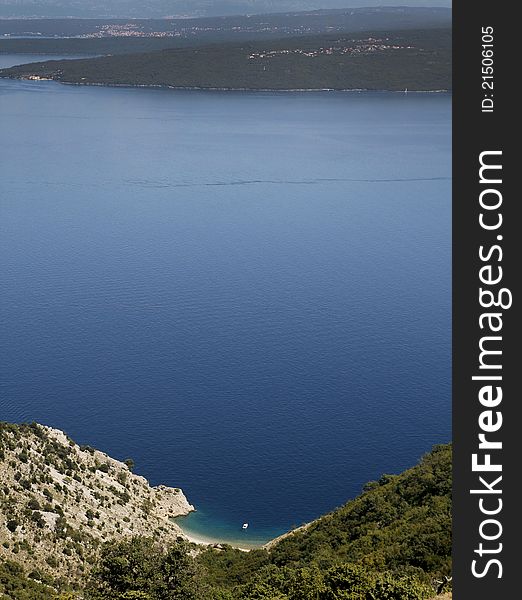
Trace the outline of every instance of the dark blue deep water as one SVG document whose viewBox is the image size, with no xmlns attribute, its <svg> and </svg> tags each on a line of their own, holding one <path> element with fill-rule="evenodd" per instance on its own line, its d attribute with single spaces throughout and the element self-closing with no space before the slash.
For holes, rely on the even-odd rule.
<svg viewBox="0 0 522 600">
<path fill-rule="evenodd" d="M 188 519 L 188 529 L 231 540 L 263 540 L 326 512 L 357 494 L 366 481 L 409 467 L 434 444 L 450 439 L 450 98 L 446 95 L 365 93 L 215 93 L 63 86 L 50 82 L 0 81 L 1 420 L 36 421 L 63 429 L 78 442 L 96 446 L 118 458 L 133 457 L 137 471 L 153 482 L 182 487 L 200 511 Z"/>
</svg>

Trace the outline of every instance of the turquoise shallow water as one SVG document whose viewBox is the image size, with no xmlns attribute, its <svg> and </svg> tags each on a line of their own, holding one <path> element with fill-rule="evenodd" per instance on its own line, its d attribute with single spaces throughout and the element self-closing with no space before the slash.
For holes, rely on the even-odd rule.
<svg viewBox="0 0 522 600">
<path fill-rule="evenodd" d="M 242 523 L 232 523 L 223 519 L 216 518 L 215 513 L 211 512 L 207 513 L 204 509 L 200 509 L 185 517 L 179 517 L 175 519 L 176 523 L 181 526 L 184 532 L 191 536 L 193 540 L 202 543 L 208 543 L 225 542 L 237 547 L 244 549 L 248 549 L 257 548 L 263 545 L 273 537 L 277 537 L 281 532 L 275 529 L 271 536 L 269 530 L 260 532 L 255 523 L 253 526 L 249 523 L 246 529 L 242 528 Z"/>
<path fill-rule="evenodd" d="M 122 458 L 133 457 L 137 470 L 153 482 L 182 487 L 199 511 L 184 522 L 189 531 L 226 540 L 259 543 L 334 508 L 359 492 L 365 481 L 409 467 L 433 444 L 450 439 L 450 97 L 442 95 L 353 94 L 217 93 L 73 87 L 47 82 L 0 81 L 0 203 L 1 331 L 1 418 L 10 421 L 34 420 L 64 429 L 71 437 Z"/>
</svg>

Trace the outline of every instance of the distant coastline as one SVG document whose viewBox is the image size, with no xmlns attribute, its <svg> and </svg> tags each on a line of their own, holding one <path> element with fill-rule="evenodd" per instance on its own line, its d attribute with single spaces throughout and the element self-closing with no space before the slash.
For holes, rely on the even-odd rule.
<svg viewBox="0 0 522 600">
<path fill-rule="evenodd" d="M 179 86 L 156 84 L 104 83 L 90 82 L 79 82 L 63 81 L 49 77 L 26 76 L 20 77 L 7 76 L 2 74 L 0 69 L 0 78 L 7 79 L 25 81 L 52 81 L 64 85 L 94 87 L 119 88 L 130 89 L 152 89 L 182 91 L 225 92 L 275 93 L 310 93 L 317 92 L 360 93 L 382 93 L 405 94 L 452 94 L 451 89 L 438 89 L 434 90 L 410 89 L 406 90 L 386 89 L 348 88 L 290 88 L 286 89 L 278 88 L 215 87 L 191 86 Z"/>
<path fill-rule="evenodd" d="M 124 88 L 165 89 L 181 91 L 200 91 L 223 92 L 244 92 L 297 93 L 320 92 L 364 93 L 394 93 L 398 94 L 411 93 L 419 94 L 444 93 L 451 93 L 451 89 L 427 90 L 406 90 L 380 89 L 354 88 L 290 88 L 286 89 L 276 88 L 216 87 L 190 86 L 178 86 L 153 84 L 149 85 L 143 84 L 113 84 L 72 82 L 58 81 L 66 85 L 89 86 Z M 49 78 L 48 81 L 57 81 Z"/>
</svg>

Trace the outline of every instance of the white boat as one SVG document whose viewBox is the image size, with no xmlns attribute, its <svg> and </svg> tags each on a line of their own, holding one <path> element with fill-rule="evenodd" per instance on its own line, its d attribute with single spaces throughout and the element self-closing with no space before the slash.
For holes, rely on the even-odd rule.
<svg viewBox="0 0 522 600">
<path fill-rule="evenodd" d="M 244 523 L 242 526 L 243 529 L 247 529 L 249 525 L 248 523 Z"/>
</svg>

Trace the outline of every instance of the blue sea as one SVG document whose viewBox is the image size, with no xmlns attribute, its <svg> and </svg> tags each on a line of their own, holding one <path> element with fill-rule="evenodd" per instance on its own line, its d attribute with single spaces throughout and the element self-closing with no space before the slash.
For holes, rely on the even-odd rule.
<svg viewBox="0 0 522 600">
<path fill-rule="evenodd" d="M 134 458 L 135 470 L 153 483 L 181 487 L 198 511 L 182 522 L 187 531 L 222 540 L 254 545 L 329 511 L 358 494 L 365 482 L 412 466 L 433 444 L 450 441 L 451 263 L 451 99 L 443 94 L 344 93 L 239 93 L 64 86 L 56 83 L 0 80 L 0 377 L 0 420 L 35 421 L 65 430 L 77 442 L 94 446 L 120 459 Z"/>
</svg>

